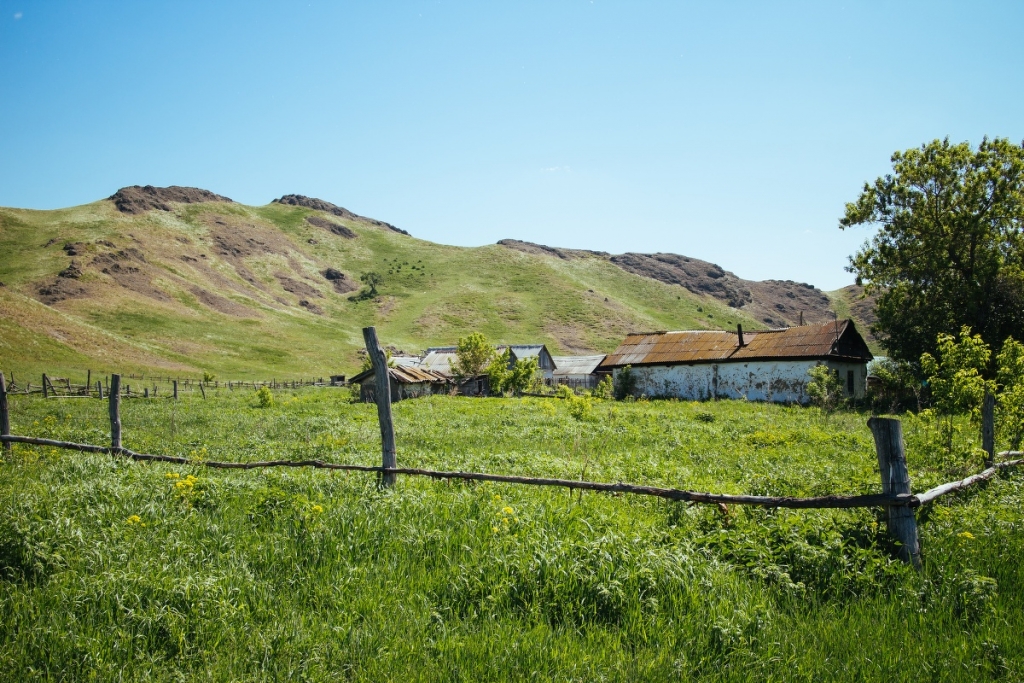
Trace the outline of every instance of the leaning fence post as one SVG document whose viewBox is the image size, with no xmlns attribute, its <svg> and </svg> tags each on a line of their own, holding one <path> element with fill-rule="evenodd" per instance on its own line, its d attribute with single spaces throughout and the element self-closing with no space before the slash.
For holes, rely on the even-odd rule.
<svg viewBox="0 0 1024 683">
<path fill-rule="evenodd" d="M 0 371 L 0 434 L 7 436 L 11 434 L 10 423 L 9 408 L 6 381 L 3 373 Z M 3 446 L 3 450 L 10 452 L 13 445 L 9 442 L 4 442 Z"/>
<path fill-rule="evenodd" d="M 47 383 L 47 377 L 45 373 L 43 373 L 42 376 L 43 398 L 48 398 Z"/>
<path fill-rule="evenodd" d="M 118 374 L 112 374 L 110 380 L 109 403 L 108 408 L 111 427 L 111 448 L 118 451 L 122 447 L 121 436 L 120 403 L 121 394 L 120 391 L 120 384 L 121 376 Z"/>
<path fill-rule="evenodd" d="M 868 425 L 872 432 L 874 438 L 882 485 L 883 494 L 911 494 L 910 480 L 905 457 L 901 423 L 898 419 L 873 417 L 868 420 Z M 914 510 L 906 505 L 886 505 L 889 536 L 900 544 L 898 558 L 918 569 L 921 565 L 919 538 Z"/>
<path fill-rule="evenodd" d="M 994 466 L 995 442 L 994 413 L 995 401 L 994 395 L 990 391 L 986 391 L 984 399 L 982 413 L 982 447 L 986 454 L 985 468 Z"/>
<path fill-rule="evenodd" d="M 104 398 L 103 385 L 102 381 L 98 380 L 97 379 L 96 388 L 97 386 L 98 397 L 101 401 Z"/>
<path fill-rule="evenodd" d="M 382 468 L 397 468 L 396 448 L 391 406 L 390 383 L 387 361 L 384 351 L 380 347 L 374 326 L 363 328 L 364 341 L 375 372 L 375 396 L 382 439 Z M 382 473 L 380 480 L 383 486 L 393 486 L 397 476 L 393 473 Z"/>
<path fill-rule="evenodd" d="M 199 383 L 199 384 L 201 391 L 202 397 L 205 401 L 206 397 L 205 390 L 203 384 L 204 383 Z"/>
</svg>

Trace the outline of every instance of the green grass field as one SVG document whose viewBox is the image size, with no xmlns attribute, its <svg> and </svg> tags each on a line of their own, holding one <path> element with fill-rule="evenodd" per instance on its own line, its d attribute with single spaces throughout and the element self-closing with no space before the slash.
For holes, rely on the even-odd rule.
<svg viewBox="0 0 1024 683">
<path fill-rule="evenodd" d="M 0 467 L 0 672 L 2 680 L 558 680 L 807 680 L 975 681 L 1024 679 L 1024 597 L 1022 581 L 1024 478 L 1011 474 L 919 512 L 925 566 L 921 575 L 891 560 L 880 510 L 795 511 L 691 506 L 661 500 L 509 485 L 471 485 L 401 477 L 393 490 L 377 490 L 372 475 L 303 470 L 220 471 L 131 461 L 20 445 Z M 825 419 L 814 409 L 745 403 L 597 402 L 589 419 L 575 421 L 557 400 L 432 398 L 394 405 L 400 465 L 658 484 L 722 492 L 803 495 L 878 491 L 878 478 L 866 413 L 846 412 Z M 257 408 L 251 392 L 210 391 L 210 397 L 124 402 L 125 445 L 139 451 L 227 460 L 315 457 L 340 462 L 379 464 L 379 436 L 374 405 L 352 404 L 345 390 L 276 391 L 273 408 Z M 13 432 L 103 444 L 109 436 L 104 402 L 13 397 Z M 915 491 L 977 469 L 967 425 L 959 436 L 957 456 L 937 454 L 935 425 L 910 415 L 903 420 Z"/>
</svg>

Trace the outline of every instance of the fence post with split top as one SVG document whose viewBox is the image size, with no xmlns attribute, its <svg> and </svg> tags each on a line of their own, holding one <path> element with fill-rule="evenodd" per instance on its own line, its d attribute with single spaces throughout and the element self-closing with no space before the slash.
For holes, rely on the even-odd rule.
<svg viewBox="0 0 1024 683">
<path fill-rule="evenodd" d="M 363 329 L 364 340 L 374 369 L 375 377 L 375 396 L 382 439 L 382 468 L 397 468 L 396 448 L 391 406 L 390 381 L 386 356 L 379 344 L 375 328 L 371 326 Z M 394 485 L 396 478 L 395 473 L 382 473 L 380 481 L 383 486 L 389 487 Z"/>
<path fill-rule="evenodd" d="M 122 441 L 120 411 L 120 401 L 121 397 L 120 386 L 121 375 L 117 374 L 112 374 L 110 380 L 109 403 L 108 408 L 111 427 L 111 445 L 112 449 L 118 450 L 122 448 Z"/>
<path fill-rule="evenodd" d="M 882 493 L 887 494 L 911 494 L 911 487 L 909 475 L 906 463 L 901 423 L 898 419 L 873 417 L 867 421 L 874 438 L 882 485 Z M 899 544 L 898 558 L 918 569 L 921 565 L 920 548 L 915 512 L 911 507 L 904 505 L 886 505 L 889 536 Z"/>
</svg>

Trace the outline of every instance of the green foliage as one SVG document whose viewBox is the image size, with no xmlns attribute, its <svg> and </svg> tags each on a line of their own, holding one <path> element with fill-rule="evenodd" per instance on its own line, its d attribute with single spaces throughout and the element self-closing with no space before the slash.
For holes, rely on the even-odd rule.
<svg viewBox="0 0 1024 683">
<path fill-rule="evenodd" d="M 848 205 L 839 226 L 877 225 L 881 230 L 850 261 L 850 269 L 870 292 L 878 292 L 875 330 L 883 335 L 883 344 L 893 358 L 915 363 L 924 352 L 935 353 L 936 336 L 966 326 L 978 332 L 989 345 L 997 348 L 1007 336 L 1024 337 L 1024 147 L 1003 139 L 984 139 L 975 151 L 968 143 L 952 144 L 946 138 L 892 155 L 893 173 L 866 184 L 858 200 Z"/>
<path fill-rule="evenodd" d="M 593 397 L 601 399 L 610 399 L 614 397 L 614 383 L 610 375 L 605 375 L 597 385 L 593 391 Z"/>
<path fill-rule="evenodd" d="M 541 381 L 538 359 L 534 357 L 517 359 L 512 368 L 508 380 L 507 389 L 517 395 L 519 395 L 535 387 Z"/>
<path fill-rule="evenodd" d="M 878 387 L 872 390 L 872 397 L 875 408 L 885 412 L 895 413 L 912 408 L 920 410 L 922 385 L 919 375 L 919 369 L 912 363 L 884 357 L 869 364 L 869 373 L 877 377 Z"/>
<path fill-rule="evenodd" d="M 999 389 L 997 396 L 997 427 L 998 435 L 1007 442 L 1011 450 L 1019 450 L 1024 437 L 1024 345 L 1010 337 L 1004 343 L 1002 349 L 997 357 L 997 382 Z"/>
<path fill-rule="evenodd" d="M 807 392 L 814 404 L 820 408 L 823 414 L 827 416 L 834 412 L 843 400 L 843 384 L 836 371 L 830 369 L 825 365 L 819 365 L 809 369 L 808 374 L 811 378 L 807 385 Z"/>
<path fill-rule="evenodd" d="M 216 377 L 213 373 L 204 370 L 203 377 L 203 381 L 206 385 L 215 381 Z"/>
<path fill-rule="evenodd" d="M 511 349 L 506 348 L 503 352 L 494 354 L 492 359 L 486 369 L 491 395 L 502 395 L 509 391 L 509 385 L 512 373 L 510 368 L 511 360 Z"/>
<path fill-rule="evenodd" d="M 940 333 L 936 341 L 938 359 L 928 352 L 921 356 L 922 371 L 927 375 L 933 403 L 941 415 L 973 414 L 980 408 L 986 389 L 992 388 L 992 383 L 985 380 L 982 375 L 992 353 L 980 335 L 971 335 L 971 329 L 965 326 L 961 329 L 959 342 L 953 335 Z"/>
<path fill-rule="evenodd" d="M 590 396 L 577 396 L 575 392 L 567 385 L 558 385 L 556 392 L 556 396 L 563 399 L 568 413 L 572 418 L 578 421 L 582 421 L 590 416 L 593 402 Z"/>
<path fill-rule="evenodd" d="M 260 408 L 271 408 L 274 404 L 274 399 L 270 389 L 265 386 L 261 386 L 255 393 L 256 405 Z"/>
<path fill-rule="evenodd" d="M 482 333 L 475 332 L 466 337 L 459 338 L 456 349 L 456 359 L 451 368 L 456 379 L 460 381 L 485 373 L 491 365 L 496 355 L 496 350 Z"/>
<path fill-rule="evenodd" d="M 616 400 L 622 400 L 634 395 L 637 380 L 631 365 L 627 365 L 614 374 L 614 396 Z"/>
<path fill-rule="evenodd" d="M 378 295 L 378 287 L 384 283 L 384 279 L 382 275 L 373 271 L 372 271 L 361 274 L 360 281 L 364 283 L 368 288 L 367 293 L 367 297 L 374 297 Z"/>
</svg>

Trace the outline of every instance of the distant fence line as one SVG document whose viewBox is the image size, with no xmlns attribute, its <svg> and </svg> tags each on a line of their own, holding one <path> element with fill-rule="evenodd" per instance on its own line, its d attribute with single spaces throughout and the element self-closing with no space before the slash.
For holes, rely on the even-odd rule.
<svg viewBox="0 0 1024 683">
<path fill-rule="evenodd" d="M 281 380 L 276 379 L 247 381 L 243 380 L 210 380 L 138 375 L 132 374 L 121 378 L 130 379 L 137 382 L 134 391 L 130 382 L 123 383 L 122 395 L 131 398 L 158 397 L 160 384 L 170 385 L 169 390 L 162 395 L 176 398 L 179 389 L 199 392 L 205 397 L 206 388 L 226 388 L 230 390 L 267 387 L 273 389 L 293 389 L 312 386 L 339 386 L 345 384 L 342 377 L 338 382 L 331 379 L 325 382 L 324 378 Z M 88 370 L 85 383 L 75 383 L 68 377 L 58 377 L 43 373 L 38 383 L 27 381 L 22 385 L 12 380 L 7 387 L 7 394 L 40 394 L 48 398 L 97 397 L 101 399 L 110 392 L 110 374 L 92 382 L 92 370 Z"/>
<path fill-rule="evenodd" d="M 897 543 L 897 556 L 903 561 L 920 568 L 920 548 L 915 509 L 948 494 L 965 489 L 994 477 L 1001 471 L 1024 464 L 1024 452 L 1004 451 L 998 456 L 1019 458 L 996 463 L 990 451 L 986 470 L 969 477 L 940 485 L 920 494 L 913 494 L 906 464 L 901 422 L 897 419 L 872 417 L 867 422 L 874 438 L 883 493 L 855 495 L 831 495 L 812 497 L 760 496 L 712 493 L 625 483 L 607 483 L 590 481 L 398 467 L 385 354 L 377 340 L 375 327 L 364 328 L 364 338 L 374 366 L 378 415 L 382 439 L 382 466 L 372 466 L 332 463 L 319 460 L 281 460 L 246 462 L 227 462 L 138 453 L 123 447 L 121 437 L 120 403 L 125 394 L 120 387 L 121 375 L 111 374 L 107 397 L 111 431 L 111 446 L 107 447 L 11 434 L 8 397 L 9 393 L 4 376 L 0 371 L 0 440 L 6 453 L 16 443 L 115 455 L 139 461 L 160 462 L 220 469 L 252 469 L 276 467 L 306 467 L 322 469 L 377 473 L 382 486 L 393 486 L 398 475 L 423 476 L 435 479 L 482 481 L 650 496 L 681 502 L 722 505 L 748 505 L 775 508 L 820 509 L 881 507 L 888 511 L 888 532 Z"/>
</svg>

